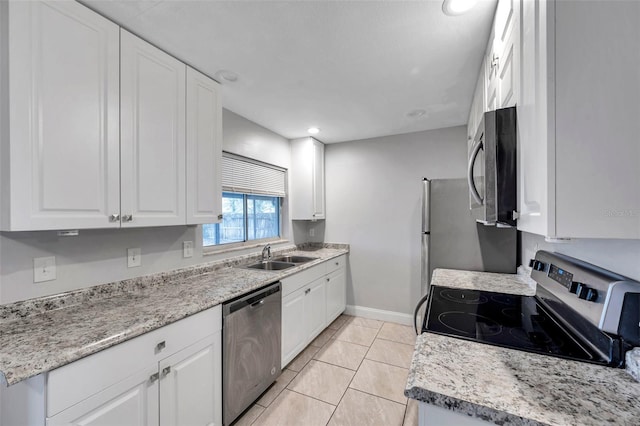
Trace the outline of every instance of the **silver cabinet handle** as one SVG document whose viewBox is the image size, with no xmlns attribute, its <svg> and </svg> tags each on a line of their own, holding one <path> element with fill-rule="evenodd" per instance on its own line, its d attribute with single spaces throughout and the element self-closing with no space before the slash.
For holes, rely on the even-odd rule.
<svg viewBox="0 0 640 426">
<path fill-rule="evenodd" d="M 158 352 L 162 350 L 166 347 L 166 342 L 164 341 L 160 341 L 156 346 L 156 351 Z"/>
<path fill-rule="evenodd" d="M 120 219 L 120 215 L 118 214 L 111 214 L 109 217 L 109 222 L 118 222 Z"/>
<path fill-rule="evenodd" d="M 171 371 L 171 367 L 169 366 L 165 367 L 162 371 L 162 377 L 164 377 L 168 375 Z"/>
<path fill-rule="evenodd" d="M 131 215 L 124 215 L 122 218 L 124 222 L 131 222 L 133 220 L 133 216 Z"/>
<path fill-rule="evenodd" d="M 305 294 L 309 294 L 310 293 L 310 289 L 306 289 L 305 292 Z"/>
<path fill-rule="evenodd" d="M 149 378 L 149 382 L 152 383 L 159 379 L 159 373 L 153 373 Z"/>
</svg>

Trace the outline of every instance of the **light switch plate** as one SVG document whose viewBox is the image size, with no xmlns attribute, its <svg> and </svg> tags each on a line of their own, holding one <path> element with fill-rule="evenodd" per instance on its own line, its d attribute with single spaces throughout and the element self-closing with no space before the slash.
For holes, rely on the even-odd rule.
<svg viewBox="0 0 640 426">
<path fill-rule="evenodd" d="M 141 249 L 139 248 L 130 248 L 128 249 L 127 250 L 127 264 L 129 268 L 133 267 L 137 267 L 141 266 Z"/>
<path fill-rule="evenodd" d="M 56 279 L 56 264 L 54 255 L 49 257 L 41 257 L 33 259 L 34 275 L 34 283 L 41 282 L 50 281 Z"/>
<path fill-rule="evenodd" d="M 183 244 L 183 257 L 185 258 L 189 258 L 193 256 L 193 241 L 184 241 Z"/>
</svg>

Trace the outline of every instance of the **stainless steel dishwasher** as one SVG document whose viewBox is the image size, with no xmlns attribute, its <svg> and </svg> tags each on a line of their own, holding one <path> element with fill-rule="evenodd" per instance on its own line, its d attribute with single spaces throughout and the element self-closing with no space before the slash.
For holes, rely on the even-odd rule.
<svg viewBox="0 0 640 426">
<path fill-rule="evenodd" d="M 228 426 L 276 380 L 281 372 L 281 283 L 277 282 L 255 291 L 247 295 L 223 304 L 223 424 Z"/>
</svg>

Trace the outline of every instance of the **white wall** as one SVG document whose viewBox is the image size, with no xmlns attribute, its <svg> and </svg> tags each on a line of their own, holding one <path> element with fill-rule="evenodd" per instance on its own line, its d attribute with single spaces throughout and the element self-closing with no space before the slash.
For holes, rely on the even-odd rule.
<svg viewBox="0 0 640 426">
<path fill-rule="evenodd" d="M 564 243 L 547 243 L 543 236 L 521 232 L 521 255 L 522 263 L 527 264 L 529 259 L 533 258 L 537 250 L 543 250 L 557 252 L 577 258 L 636 280 L 640 281 L 640 240 L 604 239 L 582 239 L 574 240 Z"/>
<path fill-rule="evenodd" d="M 317 231 L 314 238 L 330 242 L 345 242 L 351 244 L 350 263 L 350 275 L 348 283 L 348 304 L 408 314 L 412 313 L 420 291 L 420 252 L 421 246 L 420 223 L 422 178 L 457 178 L 464 177 L 467 147 L 465 126 L 328 145 L 326 149 L 326 223 L 309 224 Z"/>
<path fill-rule="evenodd" d="M 201 226 L 178 226 L 172 227 L 145 228 L 124 230 L 81 230 L 78 237 L 58 237 L 56 231 L 30 232 L 0 232 L 0 303 L 4 303 L 38 297 L 168 270 L 210 261 L 220 258 L 260 250 L 250 249 L 226 255 L 202 256 Z M 223 114 L 223 150 L 254 158 L 289 169 L 290 147 L 288 140 L 240 116 L 225 110 Z M 55 256 L 57 265 L 57 280 L 33 284 L 33 257 Z M 126 249 L 139 246 L 142 252 L 142 267 L 126 268 Z M 194 257 L 186 259 L 182 257 L 182 241 L 195 241 Z M 286 236 L 292 235 L 287 206 L 284 206 L 283 228 Z"/>
</svg>

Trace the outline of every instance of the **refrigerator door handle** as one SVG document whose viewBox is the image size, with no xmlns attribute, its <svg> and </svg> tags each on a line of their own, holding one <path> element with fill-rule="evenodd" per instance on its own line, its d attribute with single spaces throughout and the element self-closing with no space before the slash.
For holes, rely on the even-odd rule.
<svg viewBox="0 0 640 426">
<path fill-rule="evenodd" d="M 422 234 L 430 233 L 430 190 L 431 182 L 428 178 L 423 178 L 423 185 L 422 208 Z"/>
</svg>

